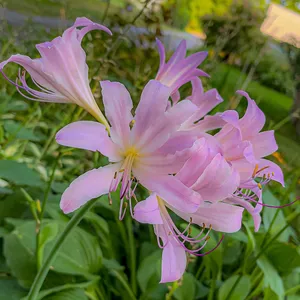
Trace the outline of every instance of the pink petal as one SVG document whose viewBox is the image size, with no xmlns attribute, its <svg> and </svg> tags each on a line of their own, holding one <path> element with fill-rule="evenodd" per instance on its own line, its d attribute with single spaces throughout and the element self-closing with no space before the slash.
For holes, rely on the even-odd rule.
<svg viewBox="0 0 300 300">
<path fill-rule="evenodd" d="M 166 202 L 171 206 L 181 211 L 187 212 L 195 212 L 197 209 L 202 199 L 200 195 L 187 187 L 182 183 L 175 177 L 170 175 L 169 176 L 165 176 L 154 174 L 148 174 L 141 170 L 134 170 L 136 178 L 149 190 L 156 193 Z"/>
<path fill-rule="evenodd" d="M 161 279 L 160 283 L 172 282 L 180 279 L 185 271 L 187 262 L 186 254 L 184 248 L 175 240 L 173 236 L 168 234 L 168 227 L 165 225 L 155 225 L 155 229 L 156 235 L 162 239 L 164 244 L 163 252 L 162 257 L 162 268 Z"/>
<path fill-rule="evenodd" d="M 195 183 L 209 163 L 210 161 L 210 150 L 208 146 L 208 144 L 204 138 L 201 138 L 201 139 L 197 141 L 198 145 L 198 146 L 195 150 L 191 155 L 191 156 L 186 162 L 179 172 L 176 174 L 176 178 L 177 178 L 183 183 L 187 186 L 190 187 Z"/>
<path fill-rule="evenodd" d="M 261 159 L 258 161 L 258 165 L 259 169 L 266 167 L 269 167 L 265 169 L 262 171 L 258 173 L 259 177 L 263 177 L 264 174 L 267 179 L 270 176 L 271 179 L 278 182 L 283 186 L 285 186 L 284 181 L 284 176 L 282 171 L 280 167 L 276 164 L 271 161 L 265 159 Z"/>
<path fill-rule="evenodd" d="M 241 182 L 244 182 L 250 179 L 251 178 L 256 164 L 250 163 L 247 159 L 243 158 L 235 160 L 234 160 L 230 162 L 234 170 L 236 170 L 239 174 Z"/>
<path fill-rule="evenodd" d="M 145 88 L 142 95 L 141 100 L 136 111 L 136 122 L 132 130 L 133 136 L 133 142 L 137 148 L 139 148 L 144 155 L 151 153 L 161 147 L 170 137 L 177 130 L 178 130 L 184 120 L 191 116 L 196 109 L 196 106 L 189 101 L 182 101 L 172 107 L 166 111 L 167 100 L 168 100 L 170 90 L 157 81 L 150 81 Z"/>
<path fill-rule="evenodd" d="M 157 75 L 158 77 L 161 71 L 164 67 L 165 63 L 165 48 L 162 42 L 157 38 L 156 37 L 156 41 L 157 45 L 160 58 L 160 65 L 158 73 L 159 74 Z"/>
<path fill-rule="evenodd" d="M 244 209 L 240 207 L 220 202 L 214 203 L 209 203 L 205 202 L 200 204 L 199 208 L 196 213 L 190 214 L 184 214 L 180 212 L 176 211 L 179 216 L 189 222 L 192 217 L 192 222 L 202 227 L 204 223 L 207 228 L 212 227 L 212 229 L 221 232 L 232 233 L 240 230 L 242 223 L 242 217 Z"/>
<path fill-rule="evenodd" d="M 157 199 L 157 195 L 153 192 L 146 200 L 138 202 L 135 206 L 134 209 L 134 217 L 137 221 L 141 223 L 156 224 L 163 224 L 163 221 L 160 212 Z"/>
<path fill-rule="evenodd" d="M 113 162 L 122 160 L 119 147 L 111 141 L 105 128 L 105 126 L 99 123 L 91 121 L 79 121 L 69 124 L 60 130 L 56 135 L 56 141 L 61 145 L 83 149 L 94 151 L 98 151 L 109 158 Z"/>
<path fill-rule="evenodd" d="M 201 79 L 197 77 L 196 77 L 191 80 L 192 86 L 192 95 L 189 97 L 187 98 L 189 99 L 196 105 L 199 107 L 202 103 L 204 92 L 204 91 Z"/>
<path fill-rule="evenodd" d="M 78 30 L 78 39 L 81 43 L 81 41 L 84 36 L 84 35 L 93 30 L 100 30 L 104 31 L 110 35 L 112 35 L 112 33 L 107 27 L 100 24 L 95 23 L 85 17 L 78 17 L 75 22 L 73 26 L 76 27 L 84 27 L 80 30 Z"/>
<path fill-rule="evenodd" d="M 214 89 L 210 90 L 205 93 L 204 93 L 201 80 L 197 77 L 193 79 L 192 80 L 192 95 L 187 99 L 190 99 L 196 106 L 197 104 L 198 109 L 195 113 L 187 122 L 191 125 L 202 118 L 217 105 L 223 101 L 223 100 L 219 94 L 216 89 Z"/>
<path fill-rule="evenodd" d="M 227 203 L 236 204 L 241 206 L 245 208 L 251 215 L 253 219 L 254 223 L 255 232 L 257 232 L 259 229 L 261 222 L 261 217 L 260 215 L 252 205 L 248 202 L 246 200 L 240 199 L 237 197 L 229 197 L 231 198 L 227 198 L 226 201 Z"/>
<path fill-rule="evenodd" d="M 202 197 L 204 201 L 219 201 L 224 199 L 235 192 L 240 182 L 239 174 L 232 168 L 220 154 L 217 154 L 211 162 L 204 171 L 197 181 L 193 184 L 192 188 L 199 193 Z"/>
<path fill-rule="evenodd" d="M 173 174 L 179 172 L 186 162 L 199 146 L 198 140 L 191 144 L 189 140 L 185 147 L 182 145 L 177 144 L 169 153 L 160 153 L 160 149 L 156 152 L 149 156 L 139 158 L 139 168 L 143 168 L 152 173 L 165 175 L 169 174 Z M 180 137 L 179 135 L 177 141 L 180 142 Z M 167 146 L 163 149 L 166 150 Z"/>
<path fill-rule="evenodd" d="M 173 242 L 170 242 L 165 246 L 163 250 L 162 261 L 162 270 L 161 279 L 160 283 L 172 282 L 180 279 L 183 275 L 186 268 L 186 266 L 187 260 L 185 250 L 175 241 L 171 241 Z"/>
<path fill-rule="evenodd" d="M 195 53 L 185 59 L 186 51 L 186 41 L 183 40 L 178 47 L 173 55 L 167 63 L 165 63 L 165 51 L 163 46 L 161 42 L 157 41 L 160 57 L 160 66 L 159 71 L 155 79 L 159 81 L 170 88 L 172 92 L 172 94 L 178 91 L 181 86 L 189 81 L 194 77 L 201 76 L 207 76 L 207 74 L 197 68 L 207 56 L 207 52 L 201 52 Z"/>
<path fill-rule="evenodd" d="M 258 133 L 263 127 L 265 123 L 265 116 L 264 114 L 259 108 L 256 104 L 254 100 L 252 100 L 248 94 L 246 92 L 242 91 L 237 91 L 239 94 L 247 98 L 248 104 L 248 106 L 245 115 L 241 118 L 239 122 L 239 126 L 242 132 L 243 138 L 243 140 L 248 139 Z"/>
<path fill-rule="evenodd" d="M 130 140 L 130 123 L 133 118 L 131 112 L 133 106 L 131 98 L 127 90 L 123 84 L 116 82 L 105 81 L 101 81 L 100 84 L 102 89 L 102 93 L 106 116 L 109 121 L 111 125 L 111 137 L 114 142 L 124 149 L 129 146 Z"/>
<path fill-rule="evenodd" d="M 75 179 L 65 191 L 62 196 L 60 204 L 61 208 L 65 214 L 72 212 L 80 207 L 90 200 L 92 199 L 108 193 L 112 181 L 114 177 L 115 172 L 120 169 L 120 164 L 112 164 L 107 166 L 96 169 L 91 170 L 82 175 Z"/>
<path fill-rule="evenodd" d="M 153 138 L 153 130 L 155 130 L 157 126 L 156 124 L 161 121 L 164 116 L 171 90 L 159 82 L 154 80 L 152 80 L 147 83 L 142 93 L 141 98 L 136 110 L 135 119 L 135 123 L 132 130 L 133 138 L 135 144 L 138 144 L 138 146 L 142 146 L 146 143 Z"/>
<path fill-rule="evenodd" d="M 229 110 L 222 113 L 218 113 L 212 116 L 208 115 L 202 120 L 201 120 L 193 126 L 190 128 L 192 128 L 201 132 L 205 132 L 216 129 L 220 128 L 227 124 L 231 124 L 235 126 L 235 124 L 237 124 L 238 119 L 238 115 L 236 111 L 230 110 Z M 197 120 L 195 119 L 196 117 L 198 121 L 198 116 L 196 115 L 198 113 L 196 113 L 192 116 L 193 120 Z"/>
<path fill-rule="evenodd" d="M 266 131 L 259 133 L 252 138 L 251 142 L 253 146 L 254 154 L 256 158 L 260 158 L 266 156 L 267 156 L 277 151 L 278 147 L 275 139 L 274 132 L 273 130 L 269 131 Z"/>
</svg>

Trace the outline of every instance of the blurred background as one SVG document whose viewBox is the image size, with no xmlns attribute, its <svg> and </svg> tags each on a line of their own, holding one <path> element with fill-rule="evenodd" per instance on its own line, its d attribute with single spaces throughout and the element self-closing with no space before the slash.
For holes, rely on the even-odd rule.
<svg viewBox="0 0 300 300">
<path fill-rule="evenodd" d="M 268 117 L 264 130 L 275 129 L 279 150 L 270 158 L 284 169 L 286 188 L 271 183 L 264 190 L 264 202 L 270 205 L 283 205 L 296 199 L 300 192 L 300 1 L 236 0 L 159 0 L 154 1 L 122 0 L 0 0 L 0 61 L 6 60 L 12 54 L 20 53 L 34 58 L 39 57 L 34 45 L 50 40 L 63 32 L 78 17 L 85 16 L 112 29 L 114 34 L 111 38 L 100 32 L 88 33 L 83 42 L 89 67 L 92 89 L 101 107 L 99 80 L 107 79 L 120 81 L 128 88 L 136 105 L 144 85 L 157 74 L 159 59 L 155 43 L 155 36 L 163 41 L 170 56 L 182 39 L 186 39 L 189 53 L 205 50 L 209 52 L 208 58 L 200 67 L 212 77 L 203 79 L 204 89 L 217 88 L 224 100 L 213 113 L 227 109 L 236 109 L 243 115 L 247 104 L 234 92 L 239 89 L 246 90 Z M 118 219 L 118 199 L 109 207 L 107 197 L 102 197 L 63 245 L 44 285 L 38 299 L 54 300 L 121 299 L 185 300 L 200 299 L 218 300 L 243 299 L 300 299 L 299 204 L 279 210 L 264 207 L 262 215 L 263 225 L 258 233 L 254 233 L 252 219 L 245 214 L 244 228 L 238 233 L 227 235 L 219 248 L 208 256 L 201 258 L 190 257 L 187 272 L 181 281 L 170 284 L 159 284 L 161 251 L 157 246 L 152 227 L 133 222 L 128 214 L 121 223 Z M 107 163 L 103 157 L 81 150 L 60 148 L 53 139 L 57 130 L 74 120 L 91 118 L 82 110 L 72 105 L 45 104 L 24 100 L 12 86 L 1 77 L 0 83 L 0 300 L 19 300 L 26 296 L 39 267 L 35 252 L 36 232 L 40 232 L 41 240 L 39 258 L 43 261 L 58 234 L 70 218 L 62 214 L 59 208 L 61 193 L 75 177 L 90 169 Z M 47 201 L 42 227 L 36 219 L 43 200 Z M 18 72 L 17 66 L 6 66 L 6 72 L 13 80 Z M 214 246 L 220 235 L 212 234 L 206 250 Z M 188 84 L 181 89 L 182 96 L 192 93 Z M 138 200 L 145 199 L 145 192 L 141 188 L 138 192 Z M 176 220 L 177 226 L 185 226 L 181 220 Z"/>
</svg>

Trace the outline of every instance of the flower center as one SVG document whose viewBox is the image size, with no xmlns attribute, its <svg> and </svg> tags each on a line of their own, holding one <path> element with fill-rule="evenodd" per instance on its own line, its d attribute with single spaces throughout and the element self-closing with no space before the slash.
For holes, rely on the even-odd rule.
<svg viewBox="0 0 300 300">
<path fill-rule="evenodd" d="M 130 211 L 132 215 L 131 198 L 136 198 L 134 193 L 138 183 L 132 175 L 132 167 L 135 160 L 140 155 L 135 147 L 129 147 L 123 154 L 124 158 L 123 163 L 119 171 L 115 173 L 114 177 L 111 183 L 109 191 L 110 203 L 111 201 L 110 193 L 117 190 L 118 185 L 121 183 L 120 194 L 120 198 L 121 202 L 120 206 L 119 219 L 122 220 L 126 212 L 127 202 L 125 202 L 125 209 L 123 213 L 123 207 L 124 197 L 128 200 L 130 207 Z M 135 183 L 135 185 L 132 189 L 132 185 Z"/>
</svg>

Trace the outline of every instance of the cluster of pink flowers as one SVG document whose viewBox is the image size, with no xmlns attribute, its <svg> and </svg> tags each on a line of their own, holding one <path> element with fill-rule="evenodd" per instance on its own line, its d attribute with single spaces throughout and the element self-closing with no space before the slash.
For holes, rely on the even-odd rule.
<svg viewBox="0 0 300 300">
<path fill-rule="evenodd" d="M 265 123 L 265 116 L 246 92 L 238 91 L 248 102 L 247 110 L 241 119 L 234 109 L 212 115 L 207 114 L 223 100 L 215 89 L 204 92 L 199 76 L 208 76 L 198 67 L 207 56 L 207 52 L 198 52 L 186 58 L 186 42 L 182 42 L 168 62 L 165 62 L 165 50 L 163 44 L 157 40 L 160 58 L 160 65 L 156 78 L 149 81 L 144 88 L 134 114 L 131 97 L 126 88 L 120 82 L 101 81 L 102 97 L 106 113 L 102 113 L 97 105 L 90 88 L 85 53 L 81 46 L 81 40 L 88 31 L 98 29 L 111 34 L 110 30 L 85 18 L 78 18 L 73 26 L 52 41 L 36 45 L 42 57 L 34 59 L 21 55 L 14 55 L 0 64 L 2 74 L 15 85 L 19 92 L 27 98 L 33 100 L 64 103 L 68 102 L 75 103 L 88 111 L 97 121 L 80 121 L 69 124 L 57 133 L 56 140 L 61 145 L 99 152 L 108 158 L 110 163 L 106 166 L 88 171 L 73 181 L 63 194 L 60 205 L 64 213 L 71 213 L 90 200 L 105 194 L 109 195 L 119 188 L 120 194 L 120 207 L 119 218 L 123 219 L 127 206 L 134 219 L 142 223 L 153 224 L 159 247 L 163 248 L 161 282 L 170 282 L 180 279 L 185 270 L 187 262 L 187 253 L 202 257 L 210 252 L 201 252 L 208 241 L 211 230 L 227 233 L 240 231 L 244 208 L 253 216 L 255 231 L 259 229 L 261 221 L 260 213 L 263 207 L 262 188 L 269 180 L 274 180 L 284 185 L 283 174 L 279 166 L 263 158 L 278 150 L 273 131 L 261 131 Z M 3 70 L 4 66 L 13 61 L 24 68 L 15 82 L 8 79 Z M 190 81 L 192 85 L 192 94 L 185 99 L 181 99 L 179 88 Z M 136 198 L 135 189 L 140 184 L 149 191 L 149 196 L 146 200 Z M 171 217 L 173 213 L 189 223 L 183 232 L 176 226 Z M 191 223 L 202 227 L 198 236 L 191 237 L 190 232 Z M 29 73 L 36 89 L 31 88 L 26 81 L 26 72 Z"/>
</svg>

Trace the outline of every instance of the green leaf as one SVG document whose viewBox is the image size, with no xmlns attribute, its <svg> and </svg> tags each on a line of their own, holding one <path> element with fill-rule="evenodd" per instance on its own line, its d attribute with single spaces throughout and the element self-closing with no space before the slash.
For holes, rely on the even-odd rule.
<svg viewBox="0 0 300 300">
<path fill-rule="evenodd" d="M 88 275 L 99 271 L 102 261 L 102 255 L 101 250 L 96 238 L 87 232 L 77 226 L 69 235 L 58 252 L 55 260 L 52 265 L 51 271 L 67 274 L 82 275 Z M 16 227 L 14 231 L 4 237 L 4 254 L 8 264 L 13 274 L 18 280 L 21 285 L 26 288 L 30 287 L 36 273 L 35 237 L 35 221 L 25 221 L 24 223 Z M 51 239 L 56 227 L 57 226 L 59 233 L 63 230 L 66 224 L 62 222 L 44 220 L 44 225 L 51 229 Z M 43 258 L 46 258 L 55 240 L 47 240 L 45 245 Z"/>
<path fill-rule="evenodd" d="M 15 279 L 1 279 L 0 282 L 0 300 L 19 300 L 28 293 L 20 287 Z"/>
<path fill-rule="evenodd" d="M 103 265 L 107 270 L 111 270 L 122 271 L 124 270 L 124 266 L 122 266 L 114 259 L 109 259 L 103 258 Z"/>
<path fill-rule="evenodd" d="M 275 268 L 280 272 L 287 275 L 291 273 L 296 268 L 300 267 L 300 257 L 299 250 L 297 250 L 297 247 L 291 244 L 282 243 L 277 241 L 274 241 L 268 248 L 265 252 L 266 255 Z"/>
<path fill-rule="evenodd" d="M 196 295 L 197 290 L 197 286 L 196 284 L 197 282 L 193 275 L 189 273 L 185 273 L 183 276 L 183 280 L 181 285 L 175 290 L 174 294 L 174 298 L 178 300 L 194 300 Z"/>
<path fill-rule="evenodd" d="M 91 234 L 80 228 L 76 227 L 69 235 L 66 239 L 58 253 L 54 262 L 52 266 L 53 268 L 52 270 L 57 272 L 78 275 L 86 275 L 98 272 L 102 264 L 102 254 L 100 246 L 96 237 L 92 236 Z M 46 258 L 50 249 L 52 245 L 55 241 L 51 241 L 46 245 L 45 250 L 44 258 Z M 59 233 L 63 230 L 66 223 L 58 222 Z"/>
<path fill-rule="evenodd" d="M 9 160 L 1 160 L 0 163 L 0 178 L 10 181 L 15 184 L 17 185 L 38 186 L 42 186 L 43 184 L 40 177 L 38 173 L 32 169 L 30 169 L 27 165 L 23 163 L 19 163 L 15 161 Z"/>
<path fill-rule="evenodd" d="M 18 122 L 16 122 L 12 120 L 9 120 L 4 123 L 4 127 L 5 131 L 14 137 L 14 138 L 24 140 L 28 140 L 36 142 L 40 141 L 45 139 L 45 136 L 39 133 L 35 133 L 33 129 L 24 127 L 24 125 Z"/>
<path fill-rule="evenodd" d="M 160 250 L 157 250 L 142 261 L 138 269 L 137 274 L 137 279 L 140 287 L 143 292 L 145 292 L 152 284 L 156 284 L 160 280 L 159 276 L 159 272 L 161 261 L 161 256 L 162 254 Z"/>
<path fill-rule="evenodd" d="M 24 111 L 28 110 L 28 104 L 25 102 L 21 100 L 10 99 L 10 101 L 6 104 L 5 108 L 5 112 L 12 111 Z"/>
<path fill-rule="evenodd" d="M 19 190 L 14 193 L 5 197 L 4 199 L 0 201 L 0 222 L 4 220 L 6 218 L 21 218 L 24 214 L 24 212 L 28 209 L 28 205 L 23 195 Z"/>
<path fill-rule="evenodd" d="M 27 226 L 27 224 L 22 225 L 9 234 L 4 237 L 4 255 L 6 259 L 8 265 L 11 270 L 12 274 L 17 278 L 20 285 L 25 288 L 30 288 L 32 282 L 33 282 L 36 272 L 36 264 L 34 252 L 35 242 L 35 227 L 34 222 L 31 222 L 33 226 Z"/>
<path fill-rule="evenodd" d="M 88 300 L 88 297 L 85 295 L 84 290 L 80 289 L 72 289 L 74 290 L 69 290 L 57 293 L 53 295 L 47 297 L 42 300 L 45 300 L 83 300 Z"/>
<path fill-rule="evenodd" d="M 200 281 L 195 282 L 197 283 L 197 288 L 196 299 L 203 298 L 209 294 L 209 291 L 210 289 L 202 284 Z"/>
<path fill-rule="evenodd" d="M 282 210 L 279 210 L 279 212 L 271 229 L 270 233 L 273 234 L 277 233 L 280 229 L 286 225 L 286 221 Z M 263 212 L 263 222 L 266 232 L 269 228 L 273 218 L 276 213 L 277 210 L 273 209 L 264 209 Z M 266 190 L 263 194 L 264 203 L 277 206 L 283 204 L 269 191 L 271 190 L 266 189 Z M 289 229 L 286 229 L 277 239 L 283 242 L 287 242 L 290 234 Z"/>
<path fill-rule="evenodd" d="M 56 223 L 49 223 L 47 224 L 41 228 L 39 244 L 39 254 L 38 252 L 39 260 L 39 267 L 41 267 L 44 255 L 44 249 L 47 243 L 51 242 L 57 235 L 58 231 L 58 224 Z"/>
<path fill-rule="evenodd" d="M 223 248 L 224 248 L 223 255 L 223 263 L 228 265 L 233 264 L 238 260 L 241 253 L 241 243 L 237 240 L 235 240 L 231 238 L 226 238 L 228 239 L 225 239 L 223 243 L 224 243 Z"/>
<path fill-rule="evenodd" d="M 269 261 L 266 257 L 263 256 L 257 260 L 257 264 L 264 274 L 264 285 L 266 288 L 268 287 L 281 298 L 284 296 L 284 289 L 283 282 L 281 278 L 278 274 L 278 273 L 274 267 Z"/>
<path fill-rule="evenodd" d="M 218 300 L 223 300 L 227 299 L 228 296 L 234 285 L 236 285 L 234 289 L 231 293 L 231 295 L 229 299 L 234 300 L 242 300 L 246 298 L 251 289 L 251 283 L 250 276 L 246 275 L 241 276 L 240 280 L 238 275 L 234 275 L 227 279 L 222 285 L 219 290 L 218 296 Z M 236 281 L 239 280 L 238 282 Z"/>
</svg>

